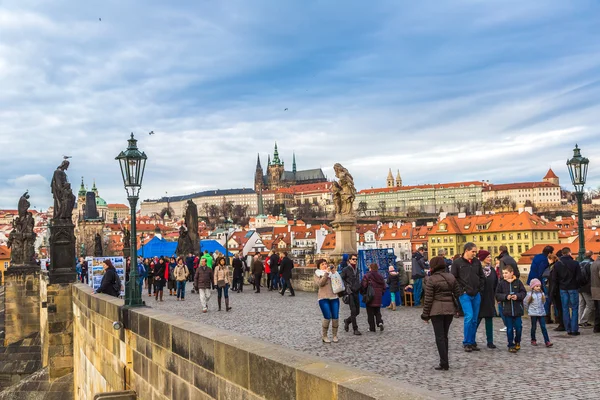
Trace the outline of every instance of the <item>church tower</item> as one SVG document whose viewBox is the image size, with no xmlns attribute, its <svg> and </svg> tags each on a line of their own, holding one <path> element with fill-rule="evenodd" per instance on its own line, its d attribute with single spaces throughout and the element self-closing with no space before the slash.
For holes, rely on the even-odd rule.
<svg viewBox="0 0 600 400">
<path fill-rule="evenodd" d="M 281 184 L 281 179 L 284 172 L 284 163 L 280 160 L 278 152 L 277 143 L 275 143 L 274 149 L 274 153 L 273 158 L 268 167 L 268 173 L 267 171 L 268 179 L 268 189 L 272 190 L 280 188 Z"/>
<path fill-rule="evenodd" d="M 396 179 L 396 187 L 402 187 L 402 180 L 398 169 Z"/>
<path fill-rule="evenodd" d="M 388 173 L 387 180 L 387 187 L 389 188 L 394 187 L 394 179 L 390 168 Z"/>
<path fill-rule="evenodd" d="M 547 173 L 544 177 L 543 180 L 544 182 L 548 182 L 553 184 L 559 186 L 559 177 L 555 174 L 551 168 L 550 168 Z"/>
<path fill-rule="evenodd" d="M 254 189 L 257 193 L 261 190 L 264 185 L 263 178 L 263 170 L 260 161 L 260 156 L 258 153 L 257 157 L 257 161 L 255 174 L 254 181 Z"/>
</svg>

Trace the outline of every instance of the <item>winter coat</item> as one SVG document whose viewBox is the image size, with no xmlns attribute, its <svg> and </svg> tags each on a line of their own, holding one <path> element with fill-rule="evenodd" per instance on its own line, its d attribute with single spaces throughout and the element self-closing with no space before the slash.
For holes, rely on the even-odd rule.
<svg viewBox="0 0 600 400">
<path fill-rule="evenodd" d="M 542 292 L 529 291 L 524 300 L 524 304 L 528 311 L 529 316 L 546 316 L 546 311 L 544 306 L 545 300 L 545 296 Z"/>
<path fill-rule="evenodd" d="M 213 263 L 213 259 L 211 255 L 207 253 L 206 253 L 202 255 L 201 259 L 206 259 L 206 265 L 210 268 L 212 269 Z"/>
<path fill-rule="evenodd" d="M 264 270 L 264 266 L 262 261 L 258 260 L 257 260 L 253 262 L 252 266 L 252 270 L 251 272 L 253 275 L 262 274 Z"/>
<path fill-rule="evenodd" d="M 527 293 L 523 284 L 520 280 L 515 277 L 513 281 L 509 282 L 505 280 L 501 280 L 498 284 L 496 292 L 496 300 L 502 303 L 504 316 L 513 317 L 524 316 L 524 310 L 523 301 Z M 509 294 L 513 294 L 517 295 L 517 300 L 506 300 Z"/>
<path fill-rule="evenodd" d="M 279 268 L 280 258 L 278 254 L 274 253 L 270 258 L 270 262 L 271 274 L 277 276 L 279 275 Z"/>
<path fill-rule="evenodd" d="M 579 282 L 581 273 L 579 262 L 575 261 L 571 256 L 562 256 L 556 264 L 555 269 L 555 277 L 556 275 L 559 290 L 577 290 L 581 287 Z"/>
<path fill-rule="evenodd" d="M 581 273 L 584 274 L 587 282 L 584 286 L 581 286 L 579 290 L 581 294 L 582 293 L 591 294 L 591 264 L 595 261 L 590 258 L 585 258 L 581 261 L 580 265 Z"/>
<path fill-rule="evenodd" d="M 230 267 L 226 265 L 224 266 L 218 265 L 214 267 L 214 283 L 217 284 L 219 280 L 225 280 L 226 284 L 228 284 L 231 286 L 232 282 L 231 278 Z"/>
<path fill-rule="evenodd" d="M 485 279 L 482 268 L 481 263 L 478 258 L 473 258 L 470 262 L 463 257 L 459 257 L 452 264 L 451 270 L 457 281 L 460 288 L 461 294 L 465 293 L 470 296 L 474 296 L 479 293 L 483 292 L 485 284 Z"/>
<path fill-rule="evenodd" d="M 177 281 L 185 281 L 189 275 L 189 268 L 184 264 L 180 265 L 178 265 L 175 267 L 173 275 L 174 275 L 174 279 Z"/>
<path fill-rule="evenodd" d="M 458 283 L 454 275 L 445 272 L 445 265 L 443 265 L 433 270 L 431 275 L 425 284 L 424 295 L 424 305 L 421 317 L 424 320 L 429 320 L 431 316 L 442 315 L 454 315 L 457 311 L 454 298 L 458 299 L 462 292 Z"/>
<path fill-rule="evenodd" d="M 116 286 L 121 286 L 121 282 L 119 277 L 114 267 L 110 267 L 105 269 L 100 285 L 96 292 L 98 293 L 102 293 L 117 297 L 120 295 L 120 290 L 116 291 Z"/>
<path fill-rule="evenodd" d="M 514 275 L 518 280 L 520 277 L 520 272 L 518 268 L 517 264 L 514 258 L 510 256 L 507 252 L 505 252 L 500 255 L 499 264 L 500 279 L 503 280 L 503 275 L 502 273 L 505 267 L 505 266 L 509 265 L 512 266 Z"/>
<path fill-rule="evenodd" d="M 243 262 L 239 258 L 235 257 L 232 262 L 233 270 L 233 278 L 236 279 L 242 277 L 243 273 L 243 267 L 244 269 Z"/>
<path fill-rule="evenodd" d="M 377 271 L 369 271 L 364 275 L 361 284 L 361 286 L 365 291 L 370 283 L 374 290 L 374 296 L 370 303 L 367 304 L 367 306 L 372 307 L 381 307 L 383 294 L 385 291 L 385 282 L 381 274 Z"/>
<path fill-rule="evenodd" d="M 397 272 L 391 272 L 388 274 L 387 283 L 389 285 L 390 293 L 395 293 L 399 291 L 400 289 L 400 274 Z"/>
<path fill-rule="evenodd" d="M 548 259 L 546 255 L 542 253 L 537 255 L 533 258 L 530 270 L 527 281 L 528 286 L 532 279 L 537 279 L 541 281 L 542 279 L 542 275 L 546 269 L 549 265 Z"/>
<path fill-rule="evenodd" d="M 357 265 L 356 269 L 355 269 L 349 265 L 347 265 L 340 274 L 345 286 L 347 294 L 358 293 L 361 286 L 360 273 Z"/>
<path fill-rule="evenodd" d="M 485 280 L 484 289 L 481 295 L 481 302 L 480 306 L 479 317 L 481 318 L 496 317 L 496 303 L 495 296 L 498 282 L 498 278 L 493 268 L 492 269 L 488 277 L 484 276 Z"/>
<path fill-rule="evenodd" d="M 270 262 L 270 258 L 271 257 L 267 256 L 264 262 L 264 267 L 265 273 L 270 274 L 271 272 Z"/>
<path fill-rule="evenodd" d="M 337 299 L 338 295 L 333 292 L 330 275 L 328 271 L 316 270 L 314 277 L 314 281 L 318 288 L 318 300 L 325 299 Z"/>
<path fill-rule="evenodd" d="M 212 289 L 213 280 L 212 282 L 213 277 L 212 270 L 207 266 L 199 266 L 196 270 L 194 281 L 194 287 L 198 289 Z"/>
<path fill-rule="evenodd" d="M 185 260 L 185 264 L 190 272 L 191 271 L 192 271 L 194 267 L 194 264 L 195 256 L 187 256 Z"/>
<path fill-rule="evenodd" d="M 600 300 L 600 256 L 591 266 L 590 270 L 591 276 L 591 295 L 593 300 Z"/>
<path fill-rule="evenodd" d="M 162 263 L 158 262 L 155 266 L 153 275 L 155 280 L 166 280 L 166 277 L 168 277 L 168 272 L 167 265 L 166 263 Z"/>
<path fill-rule="evenodd" d="M 292 271 L 294 267 L 293 261 L 288 257 L 286 256 L 281 260 L 280 265 L 280 271 L 279 271 L 282 276 L 284 280 L 288 281 L 292 279 Z"/>
<path fill-rule="evenodd" d="M 426 266 L 424 256 L 419 252 L 415 252 L 412 257 L 412 279 L 420 279 L 425 277 L 425 270 Z"/>
</svg>

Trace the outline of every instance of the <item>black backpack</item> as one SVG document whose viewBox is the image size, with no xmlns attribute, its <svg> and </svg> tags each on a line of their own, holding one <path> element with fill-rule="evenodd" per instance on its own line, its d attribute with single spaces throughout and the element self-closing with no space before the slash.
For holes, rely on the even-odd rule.
<svg viewBox="0 0 600 400">
<path fill-rule="evenodd" d="M 578 278 L 578 282 L 581 287 L 586 286 L 590 281 L 591 275 L 589 268 L 590 263 L 588 262 L 582 263 L 584 262 L 580 263 L 580 273 Z"/>
<path fill-rule="evenodd" d="M 114 279 L 112 285 L 117 297 L 120 295 L 121 287 L 121 281 L 119 276 L 116 272 L 114 275 Z"/>
<path fill-rule="evenodd" d="M 370 282 L 369 283 L 365 291 L 364 290 L 363 299 L 364 303 L 367 305 L 371 302 L 372 302 L 375 296 L 374 288 L 373 287 Z"/>
</svg>

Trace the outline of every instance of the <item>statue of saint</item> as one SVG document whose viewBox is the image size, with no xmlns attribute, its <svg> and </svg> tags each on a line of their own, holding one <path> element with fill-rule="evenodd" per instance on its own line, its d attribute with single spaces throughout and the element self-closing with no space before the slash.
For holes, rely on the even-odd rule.
<svg viewBox="0 0 600 400">
<path fill-rule="evenodd" d="M 98 233 L 96 233 L 95 238 L 95 246 L 94 255 L 97 257 L 101 257 L 103 256 L 102 241 L 101 235 Z"/>
<path fill-rule="evenodd" d="M 54 199 L 54 210 L 53 219 L 72 219 L 72 212 L 75 202 L 75 197 L 72 192 L 71 187 L 67 179 L 66 171 L 69 166 L 69 160 L 64 160 L 58 168 L 54 172 L 51 184 L 51 188 Z"/>
<path fill-rule="evenodd" d="M 131 245 L 131 234 L 130 230 L 127 229 L 127 227 L 124 227 L 123 232 L 123 239 L 124 249 L 129 249 Z"/>
<path fill-rule="evenodd" d="M 198 243 L 198 210 L 196 205 L 190 198 L 187 203 L 185 218 L 185 225 L 187 229 L 187 234 L 189 245 L 191 247 L 190 251 L 195 254 L 199 252 Z M 189 254 L 186 251 L 185 255 Z"/>
<path fill-rule="evenodd" d="M 34 246 L 36 235 L 34 231 L 35 222 L 32 213 L 28 211 L 30 205 L 28 192 L 25 192 L 20 198 L 18 204 L 18 216 L 13 220 L 12 225 L 13 229 L 9 235 L 7 246 L 11 249 L 11 265 L 20 265 L 33 263 L 35 250 Z"/>
<path fill-rule="evenodd" d="M 341 164 L 337 163 L 334 166 L 334 170 L 338 181 L 333 182 L 332 190 L 335 208 L 336 218 L 337 219 L 345 217 L 354 217 L 355 215 L 353 205 L 356 195 L 356 191 L 352 175 Z"/>
</svg>

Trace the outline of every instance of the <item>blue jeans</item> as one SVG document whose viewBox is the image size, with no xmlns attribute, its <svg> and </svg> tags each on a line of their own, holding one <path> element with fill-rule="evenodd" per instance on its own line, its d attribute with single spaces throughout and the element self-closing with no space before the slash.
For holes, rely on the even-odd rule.
<svg viewBox="0 0 600 400">
<path fill-rule="evenodd" d="M 480 294 L 478 292 L 474 297 L 464 293 L 458 298 L 462 307 L 464 315 L 464 337 L 463 344 L 464 346 L 477 344 L 475 338 L 477 329 L 481 298 Z"/>
<path fill-rule="evenodd" d="M 547 331 L 545 319 L 545 316 L 531 316 L 531 339 L 532 341 L 536 341 L 536 332 L 537 324 L 539 323 L 544 339 L 545 344 L 546 343 L 550 342 L 550 340 Z"/>
<path fill-rule="evenodd" d="M 500 316 L 505 327 L 507 326 L 506 323 L 506 318 L 507 318 L 503 313 L 503 306 L 501 302 L 498 302 L 498 312 Z"/>
<path fill-rule="evenodd" d="M 229 285 L 228 283 L 223 287 L 218 287 L 217 285 L 217 292 L 218 298 L 222 298 L 222 294 L 227 300 L 228 296 Z"/>
<path fill-rule="evenodd" d="M 334 319 L 339 319 L 339 298 L 334 299 L 319 299 L 319 305 L 323 315 L 323 318 L 327 320 Z"/>
<path fill-rule="evenodd" d="M 422 286 L 423 280 L 422 278 L 418 278 L 413 280 L 413 292 L 414 306 L 419 306 L 421 303 L 422 290 L 423 288 Z"/>
<path fill-rule="evenodd" d="M 282 286 L 280 285 L 279 284 L 279 280 L 280 280 L 277 274 L 273 274 L 271 286 L 272 289 L 280 289 L 278 288 Z"/>
<path fill-rule="evenodd" d="M 579 295 L 578 290 L 560 290 L 561 301 L 562 305 L 563 315 L 563 320 L 565 328 L 568 332 L 578 332 L 578 319 Z M 570 308 L 571 314 L 569 311 Z"/>
<path fill-rule="evenodd" d="M 185 299 L 185 294 L 186 280 L 183 281 L 177 281 L 176 284 L 176 292 L 177 298 Z"/>
<path fill-rule="evenodd" d="M 506 322 L 507 332 L 508 346 L 509 348 L 514 347 L 516 343 L 521 343 L 522 327 L 522 317 L 514 317 L 506 316 L 505 320 Z"/>
</svg>

